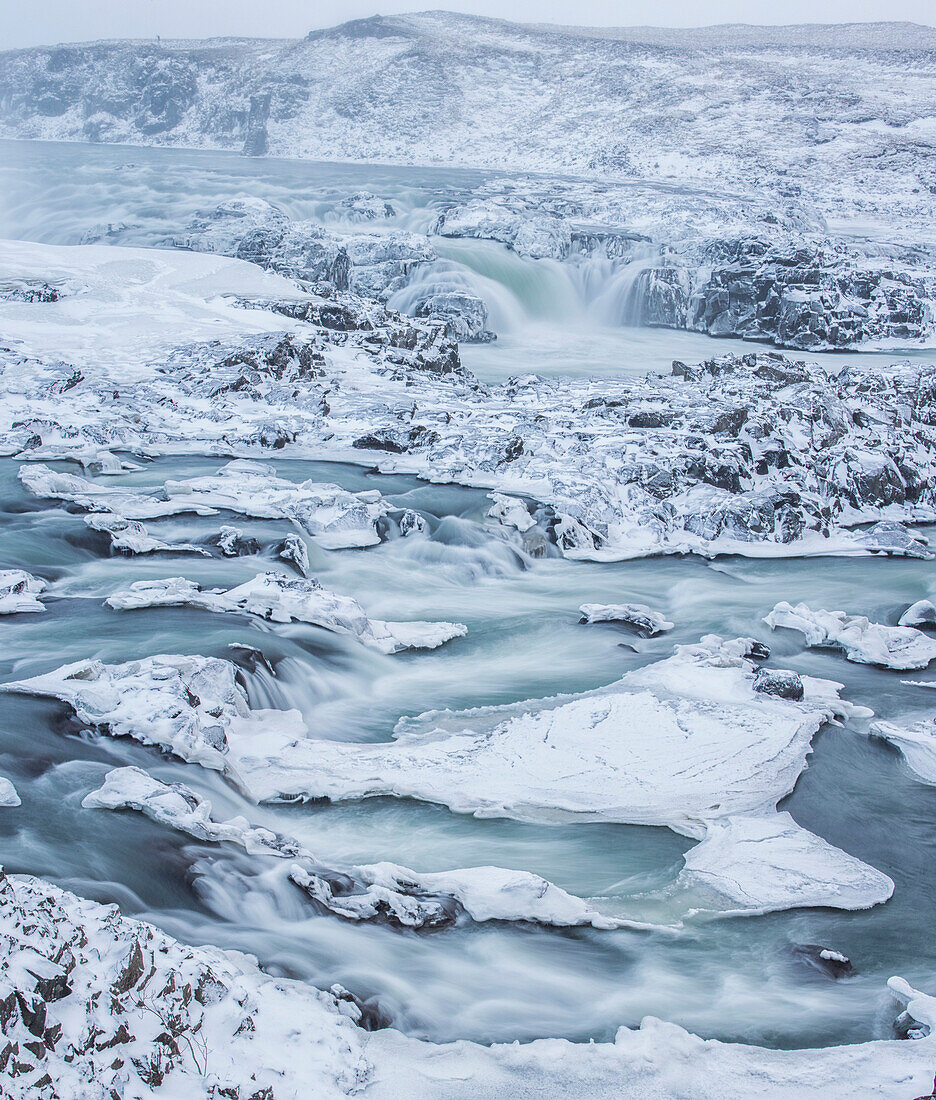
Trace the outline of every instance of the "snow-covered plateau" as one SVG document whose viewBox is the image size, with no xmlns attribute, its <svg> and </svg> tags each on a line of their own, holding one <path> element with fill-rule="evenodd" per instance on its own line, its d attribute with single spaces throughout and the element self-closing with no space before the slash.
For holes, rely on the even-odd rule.
<svg viewBox="0 0 936 1100">
<path fill-rule="evenodd" d="M 293 41 L 105 42 L 0 52 L 0 950 L 0 1095 L 16 1100 L 225 1100 L 559 1098 L 923 1098 L 936 1088 L 936 941 L 932 935 L 936 846 L 936 636 L 936 77 L 936 29 L 900 24 L 682 30 L 538 27 L 434 11 L 358 20 Z"/>
</svg>

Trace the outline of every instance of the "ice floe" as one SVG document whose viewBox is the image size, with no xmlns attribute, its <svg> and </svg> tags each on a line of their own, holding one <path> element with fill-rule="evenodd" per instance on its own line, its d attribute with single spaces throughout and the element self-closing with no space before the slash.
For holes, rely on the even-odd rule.
<svg viewBox="0 0 936 1100">
<path fill-rule="evenodd" d="M 871 732 L 896 747 L 903 755 L 910 769 L 926 783 L 936 785 L 936 725 L 932 719 L 906 726 L 901 726 L 891 722 L 878 721 L 872 724 Z"/>
<path fill-rule="evenodd" d="M 803 633 L 807 647 L 830 647 L 842 650 L 847 660 L 858 663 L 871 664 L 898 670 L 925 668 L 936 656 L 936 639 L 910 626 L 889 626 L 872 622 L 867 617 L 850 615 L 842 611 L 812 610 L 803 602 L 794 606 L 785 601 L 776 605 L 764 620 L 773 630 L 782 627 Z"/>
<path fill-rule="evenodd" d="M 168 543 L 149 534 L 144 525 L 138 521 L 128 519 L 112 513 L 94 512 L 83 517 L 86 525 L 94 531 L 102 532 L 108 536 L 113 551 L 124 554 L 175 553 L 193 553 L 207 556 L 207 552 L 203 547 L 182 543 Z"/>
<path fill-rule="evenodd" d="M 797 825 L 788 812 L 762 816 L 736 816 L 711 825 L 705 839 L 685 855 L 685 867 L 676 883 L 697 890 L 702 898 L 709 890 L 716 895 L 716 906 L 725 899 L 735 903 L 740 911 L 768 911 L 815 905 L 847 909 L 863 909 L 890 896 L 892 886 L 886 876 Z"/>
<path fill-rule="evenodd" d="M 0 615 L 6 615 L 27 612 L 42 612 L 46 610 L 39 596 L 47 587 L 46 582 L 21 569 L 11 569 L 9 570 L 0 570 Z"/>
<path fill-rule="evenodd" d="M 665 619 L 663 615 L 642 604 L 585 604 L 580 607 L 581 623 L 619 623 L 630 627 L 644 636 L 651 637 L 673 629 L 674 624 Z"/>
<path fill-rule="evenodd" d="M 438 802 L 458 812 L 544 822 L 597 820 L 665 826 L 704 842 L 720 834 L 723 840 L 695 849 L 690 868 L 697 880 L 713 862 L 708 884 L 728 883 L 733 852 L 744 867 L 744 887 L 729 887 L 720 908 L 762 910 L 781 904 L 865 907 L 887 900 L 894 886 L 888 878 L 774 813 L 777 801 L 791 791 L 806 761 L 815 732 L 834 717 L 871 714 L 840 699 L 838 684 L 803 676 L 804 700 L 755 691 L 755 664 L 746 658 L 748 639 L 725 642 L 711 635 L 695 646 L 679 646 L 674 656 L 629 673 L 614 685 L 589 693 L 449 716 L 426 715 L 419 723 L 403 724 L 390 744 L 351 744 L 309 738 L 297 712 L 251 711 L 231 664 L 214 658 L 161 656 L 114 666 L 88 661 L 4 686 L 3 690 L 53 696 L 70 704 L 79 719 L 109 733 L 166 748 L 184 759 L 221 770 L 254 800 L 353 799 L 382 795 Z M 796 890 L 790 884 L 797 869 L 801 877 Z M 759 844 L 750 838 L 761 828 Z"/>
<path fill-rule="evenodd" d="M 240 611 L 258 616 L 269 622 L 285 623 L 295 621 L 306 622 L 334 632 L 353 636 L 366 645 L 388 654 L 411 648 L 432 649 L 468 632 L 464 624 L 439 622 L 388 622 L 369 618 L 359 603 L 352 598 L 331 592 L 313 579 L 295 579 L 270 571 L 227 591 L 202 589 L 200 585 L 181 577 L 134 582 L 129 588 L 114 594 L 105 602 L 116 611 L 165 606 L 190 606 L 214 612 Z"/>
<path fill-rule="evenodd" d="M 381 541 L 376 526 L 389 510 L 376 489 L 353 494 L 335 485 L 306 481 L 298 484 L 277 478 L 273 466 L 245 460 L 234 460 L 224 465 L 216 475 L 166 481 L 159 490 L 127 489 L 92 482 L 74 475 L 56 471 L 41 463 L 22 466 L 19 479 L 32 495 L 68 501 L 91 511 L 112 512 L 123 518 L 138 520 L 190 513 L 204 516 L 227 510 L 250 517 L 291 520 L 308 533 L 318 544 L 328 549 L 370 546 Z"/>
<path fill-rule="evenodd" d="M 0 807 L 16 807 L 21 805 L 21 801 L 13 784 L 8 778 L 0 775 Z"/>
</svg>

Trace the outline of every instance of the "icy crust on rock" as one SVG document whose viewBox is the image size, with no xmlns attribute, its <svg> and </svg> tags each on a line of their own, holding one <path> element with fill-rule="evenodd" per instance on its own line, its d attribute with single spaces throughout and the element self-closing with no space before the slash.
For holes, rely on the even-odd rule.
<svg viewBox="0 0 936 1100">
<path fill-rule="evenodd" d="M 650 637 L 672 630 L 675 625 L 660 614 L 644 604 L 584 604 L 580 608 L 581 623 L 619 623 L 631 627 L 643 635 Z"/>
<path fill-rule="evenodd" d="M 917 626 L 936 623 L 936 604 L 926 598 L 915 602 L 902 613 L 898 621 L 898 626 Z"/>
<path fill-rule="evenodd" d="M 234 843 L 254 856 L 270 856 L 290 861 L 289 878 L 327 911 L 347 919 L 381 921 L 398 927 L 430 930 L 452 925 L 462 911 L 473 921 L 501 920 L 525 921 L 558 926 L 590 925 L 600 929 L 645 927 L 601 914 L 583 900 L 573 896 L 535 874 L 487 866 L 424 874 L 387 862 L 362 866 L 349 866 L 330 862 L 327 866 L 290 838 L 250 824 L 243 816 L 218 823 L 211 818 L 211 803 L 181 784 L 166 785 L 138 768 L 128 767 L 108 772 L 104 786 L 86 796 L 82 804 L 85 808 L 134 809 L 155 821 L 205 841 Z"/>
<path fill-rule="evenodd" d="M 288 519 L 303 529 L 320 545 L 328 549 L 370 546 L 380 542 L 377 526 L 389 510 L 376 489 L 353 494 L 337 486 L 309 480 L 298 484 L 276 477 L 274 466 L 246 460 L 234 460 L 224 465 L 216 475 L 166 481 L 160 490 L 131 490 L 95 483 L 71 474 L 56 471 L 41 463 L 22 467 L 19 476 L 25 488 L 35 496 L 64 500 L 88 509 L 110 511 L 125 519 L 157 518 L 184 513 L 210 515 L 229 510 L 250 517 Z"/>
<path fill-rule="evenodd" d="M 636 1030 L 620 1028 L 613 1043 L 581 1044 L 551 1039 L 522 1044 L 430 1044 L 387 1029 L 368 1034 L 356 1025 L 362 1009 L 340 989 L 329 995 L 300 982 L 269 977 L 250 956 L 209 947 L 188 947 L 149 925 L 122 916 L 116 908 L 84 900 L 38 879 L 4 874 L 0 879 L 0 1002 L 6 1058 L 0 1068 L 0 1089 L 13 1100 L 51 1100 L 55 1096 L 86 1100 L 147 1100 L 156 1094 L 206 1100 L 228 1093 L 244 1100 L 338 1100 L 363 1090 L 380 1100 L 462 1100 L 467 1080 L 477 1100 L 496 1100 L 515 1091 L 519 1079 L 527 1091 L 552 1095 L 558 1087 L 583 1100 L 602 1100 L 625 1093 L 674 1100 L 689 1095 L 705 1100 L 761 1096 L 794 1100 L 817 1091 L 835 1097 L 900 1097 L 921 1094 L 930 1087 L 936 1044 L 936 1001 L 899 978 L 889 979 L 889 992 L 914 1041 L 887 1040 L 839 1047 L 785 1051 L 701 1039 L 672 1024 L 647 1016 Z"/>
<path fill-rule="evenodd" d="M 21 801 L 13 784 L 8 778 L 0 775 L 0 807 L 16 807 L 21 805 Z"/>
<path fill-rule="evenodd" d="M 351 597 L 331 592 L 314 579 L 294 579 L 270 571 L 229 590 L 203 590 L 200 585 L 181 577 L 134 582 L 129 588 L 113 594 L 105 602 L 116 611 L 167 606 L 190 606 L 214 612 L 245 612 L 275 623 L 306 622 L 337 633 L 351 635 L 366 645 L 389 655 L 407 649 L 434 649 L 452 639 L 467 634 L 467 628 L 462 624 L 441 622 L 389 622 L 369 618 L 359 603 Z"/>
<path fill-rule="evenodd" d="M 42 612 L 46 610 L 38 596 L 47 588 L 46 582 L 23 570 L 18 569 L 0 570 L 0 616 L 28 612 Z"/>
<path fill-rule="evenodd" d="M 732 827 L 755 911 L 769 908 L 781 895 L 794 905 L 872 905 L 888 899 L 894 886 L 889 879 L 785 819 L 757 845 L 744 843 L 745 818 L 773 818 L 777 801 L 794 788 L 819 726 L 839 715 L 868 715 L 838 698 L 839 684 L 803 677 L 803 701 L 756 692 L 754 664 L 744 657 L 749 640 L 725 642 L 712 635 L 696 646 L 679 646 L 675 656 L 630 673 L 611 687 L 583 695 L 514 705 L 505 716 L 496 708 L 447 717 L 433 725 L 434 714 L 399 731 L 391 744 L 347 744 L 309 739 L 298 712 L 251 711 L 232 664 L 216 658 L 161 656 L 110 667 L 91 660 L 3 686 L 3 690 L 56 697 L 72 707 L 78 719 L 104 732 L 162 747 L 186 760 L 219 770 L 256 802 L 324 798 L 339 800 L 385 795 L 443 803 L 458 812 L 535 821 L 598 820 L 665 826 L 703 841 L 717 824 Z M 717 865 L 708 885 L 726 873 L 725 843 L 708 849 Z M 807 854 L 796 889 L 791 884 L 798 857 Z M 691 867 L 696 875 L 705 871 L 705 848 Z M 737 908 L 737 890 L 717 908 Z M 758 880 L 764 884 L 764 896 L 754 903 Z M 773 880 L 783 870 L 783 889 Z"/>
<path fill-rule="evenodd" d="M 851 616 L 841 611 L 812 610 L 804 603 L 794 606 L 785 601 L 778 604 L 764 620 L 773 630 L 782 627 L 803 633 L 806 647 L 832 647 L 842 650 L 847 660 L 857 663 L 871 664 L 898 670 L 925 668 L 936 656 L 936 640 L 921 631 L 909 626 L 892 627 L 872 622 L 864 616 Z"/>
</svg>

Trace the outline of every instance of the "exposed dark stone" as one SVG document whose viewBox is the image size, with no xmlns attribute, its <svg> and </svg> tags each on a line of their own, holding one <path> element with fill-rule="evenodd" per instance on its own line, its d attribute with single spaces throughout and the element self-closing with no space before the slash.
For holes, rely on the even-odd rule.
<svg viewBox="0 0 936 1100">
<path fill-rule="evenodd" d="M 261 549 L 259 541 L 251 536 L 245 536 L 239 531 L 233 528 L 224 528 L 218 533 L 204 538 L 204 545 L 217 548 L 223 556 L 229 557 L 248 556 L 259 554 Z"/>
<path fill-rule="evenodd" d="M 141 945 L 137 940 L 131 950 L 123 970 L 112 986 L 112 991 L 115 996 L 123 995 L 133 988 L 143 975 L 145 969 Z"/>
<path fill-rule="evenodd" d="M 804 697 L 804 688 L 802 680 L 798 674 L 791 671 L 760 668 L 755 675 L 753 689 L 757 692 L 795 701 L 801 701 Z"/>
<path fill-rule="evenodd" d="M 353 441 L 352 446 L 357 449 L 381 450 L 393 453 L 402 453 L 407 449 L 406 444 L 401 441 L 397 433 L 390 429 L 379 429 Z"/>
<path fill-rule="evenodd" d="M 244 156 L 264 156 L 268 151 L 268 143 L 267 124 L 269 119 L 272 95 L 270 91 L 250 97 L 250 106 L 247 124 L 247 133 L 244 141 L 243 152 Z"/>
<path fill-rule="evenodd" d="M 854 968 L 849 959 L 838 952 L 833 951 L 818 944 L 793 944 L 790 949 L 792 957 L 798 962 L 832 979 L 839 979 L 854 972 Z"/>
</svg>

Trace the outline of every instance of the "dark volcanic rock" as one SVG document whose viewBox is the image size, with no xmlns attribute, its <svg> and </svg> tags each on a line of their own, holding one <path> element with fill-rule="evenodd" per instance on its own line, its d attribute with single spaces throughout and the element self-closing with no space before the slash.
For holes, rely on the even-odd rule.
<svg viewBox="0 0 936 1100">
<path fill-rule="evenodd" d="M 753 687 L 754 691 L 796 701 L 804 699 L 804 687 L 800 676 L 793 671 L 762 668 L 757 671 L 754 680 Z"/>
<path fill-rule="evenodd" d="M 272 95 L 271 91 L 259 95 L 251 96 L 247 127 L 247 133 L 244 141 L 243 152 L 244 156 L 264 156 L 268 151 L 268 143 L 267 124 L 269 120 Z"/>
<path fill-rule="evenodd" d="M 790 946 L 790 953 L 794 960 L 832 979 L 839 979 L 854 972 L 854 967 L 848 958 L 839 952 L 824 947 L 818 944 L 795 944 Z"/>
</svg>

